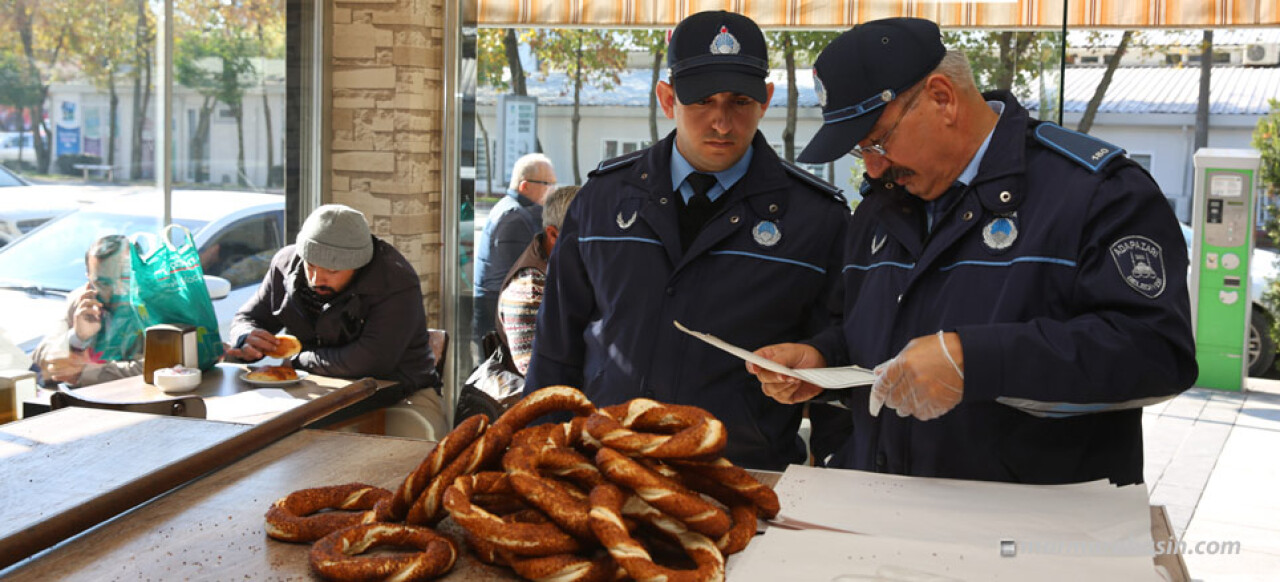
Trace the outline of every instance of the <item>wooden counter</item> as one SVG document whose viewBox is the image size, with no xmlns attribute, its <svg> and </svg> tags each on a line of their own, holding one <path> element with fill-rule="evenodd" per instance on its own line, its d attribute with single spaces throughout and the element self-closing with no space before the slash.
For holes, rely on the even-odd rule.
<svg viewBox="0 0 1280 582">
<path fill-rule="evenodd" d="M 264 532 L 263 515 L 273 501 L 297 489 L 358 481 L 394 490 L 430 451 L 434 443 L 387 437 L 305 430 L 293 434 L 225 468 L 208 475 L 0 573 L 0 577 L 15 580 L 280 580 L 317 579 L 310 571 L 307 555 L 311 544 L 290 544 L 269 539 Z M 512 572 L 476 562 L 460 542 L 459 560 L 446 580 L 516 580 Z M 1185 567 L 1176 556 L 1163 556 L 1155 560 L 1169 568 L 1175 580 L 1187 580 Z M 1164 539 L 1157 531 L 1168 526 L 1161 508 L 1152 508 L 1153 534 Z M 438 529 L 460 541 L 459 530 L 447 518 Z M 220 424 L 208 421 L 152 417 L 158 421 Z M 759 475 L 767 484 L 776 482 L 777 474 Z M 39 491 L 23 496 L 32 503 L 39 498 Z M 10 502 L 0 505 L 8 518 Z"/>
<path fill-rule="evenodd" d="M 386 437 L 306 430 L 294 434 L 225 469 L 218 471 L 3 572 L 7 580 L 58 580 L 261 580 L 312 579 L 307 556 L 311 544 L 290 544 L 269 539 L 264 532 L 263 515 L 273 501 L 301 488 L 359 481 L 393 490 L 433 447 L 433 443 Z M 464 552 L 448 578 L 468 580 L 516 580 L 511 571 L 478 563 Z"/>
</svg>

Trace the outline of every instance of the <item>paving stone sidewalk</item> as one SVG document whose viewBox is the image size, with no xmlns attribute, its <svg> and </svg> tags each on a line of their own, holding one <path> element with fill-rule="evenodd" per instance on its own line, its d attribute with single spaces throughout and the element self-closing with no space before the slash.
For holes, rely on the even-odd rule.
<svg viewBox="0 0 1280 582">
<path fill-rule="evenodd" d="M 1250 378 L 1245 392 L 1231 392 L 1194 388 L 1172 400 L 1145 409 L 1143 418 L 1146 458 L 1144 472 L 1153 505 L 1164 505 L 1178 537 L 1188 545 L 1183 557 L 1194 580 L 1280 580 L 1280 380 Z M 1225 554 L 1238 541 L 1239 553 Z"/>
</svg>

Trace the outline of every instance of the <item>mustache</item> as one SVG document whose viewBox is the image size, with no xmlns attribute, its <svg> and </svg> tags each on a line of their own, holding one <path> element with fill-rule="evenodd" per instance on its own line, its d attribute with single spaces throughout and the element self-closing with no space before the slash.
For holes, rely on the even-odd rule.
<svg viewBox="0 0 1280 582">
<path fill-rule="evenodd" d="M 317 286 L 313 287 L 313 291 L 318 294 L 325 295 L 331 295 L 336 293 L 336 290 L 331 287 L 327 286 Z"/>
<path fill-rule="evenodd" d="M 884 172 L 881 178 L 883 181 L 890 182 L 895 182 L 899 179 L 909 177 L 915 174 L 915 172 L 904 167 L 897 166 L 893 166 Z"/>
</svg>

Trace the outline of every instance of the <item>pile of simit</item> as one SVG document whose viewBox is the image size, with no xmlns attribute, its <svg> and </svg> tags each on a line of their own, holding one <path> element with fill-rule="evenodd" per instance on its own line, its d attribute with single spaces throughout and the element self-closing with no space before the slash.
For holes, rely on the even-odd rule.
<svg viewBox="0 0 1280 582">
<path fill-rule="evenodd" d="M 723 580 L 725 556 L 743 550 L 756 532 L 756 516 L 773 517 L 780 510 L 777 495 L 746 472 L 718 456 L 727 441 L 724 425 L 702 409 L 639 399 L 598 410 L 578 389 L 555 385 L 530 394 L 491 424 L 482 414 L 467 418 L 441 441 L 395 492 L 357 483 L 297 491 L 274 503 L 266 514 L 268 535 L 280 541 L 316 542 L 309 555 L 314 572 L 330 580 L 424 580 L 447 574 L 458 556 L 455 541 L 429 528 L 448 516 L 465 531 L 466 544 L 480 561 L 508 567 L 530 580 L 587 581 L 622 579 L 684 581 Z M 526 426 L 551 412 L 574 415 L 569 423 Z M 363 554 L 374 547 L 416 548 L 417 552 Z"/>
</svg>

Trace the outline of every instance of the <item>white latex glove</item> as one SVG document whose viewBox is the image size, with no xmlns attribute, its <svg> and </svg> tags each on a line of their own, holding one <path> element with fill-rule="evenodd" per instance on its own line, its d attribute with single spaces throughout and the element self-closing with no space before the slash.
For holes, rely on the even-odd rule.
<svg viewBox="0 0 1280 582">
<path fill-rule="evenodd" d="M 910 341 L 897 356 L 877 366 L 874 371 L 877 377 L 870 394 L 869 411 L 874 416 L 878 415 L 882 406 L 887 405 L 903 417 L 912 416 L 925 421 L 936 418 L 950 411 L 960 402 L 963 395 L 963 351 L 957 334 L 939 331 L 936 335 L 919 337 Z"/>
</svg>

